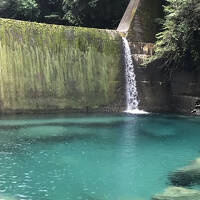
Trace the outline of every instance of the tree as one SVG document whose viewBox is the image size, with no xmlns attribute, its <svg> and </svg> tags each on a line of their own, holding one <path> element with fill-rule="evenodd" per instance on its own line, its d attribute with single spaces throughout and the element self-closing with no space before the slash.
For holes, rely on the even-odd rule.
<svg viewBox="0 0 200 200">
<path fill-rule="evenodd" d="M 4 15 L 2 14 L 4 13 L 6 9 L 8 9 L 10 5 L 10 1 L 6 0 L 0 0 L 0 15 Z"/>
<path fill-rule="evenodd" d="M 41 13 L 40 11 L 40 16 L 38 17 L 38 21 L 47 23 L 62 24 L 66 24 L 65 20 L 63 20 L 63 0 L 37 0 L 37 2 L 39 6 Z"/>
<path fill-rule="evenodd" d="M 80 26 L 80 25 L 89 27 L 108 28 L 116 28 L 128 4 L 129 0 L 123 0 L 119 1 L 113 0 L 73 0 L 75 1 L 69 0 L 63 0 L 63 5 L 64 17 L 67 21 L 69 23 L 72 25 Z"/>
<path fill-rule="evenodd" d="M 163 24 L 163 31 L 157 34 L 157 41 L 155 45 L 155 54 L 147 63 L 159 62 L 164 68 L 170 71 L 174 71 L 175 70 L 184 68 L 189 69 L 200 69 L 200 0 L 166 0 L 168 4 L 164 8 L 165 14 L 165 18 Z"/>
<path fill-rule="evenodd" d="M 106 28 L 116 28 L 125 10 L 129 0 L 75 0 L 0 0 L 0 17 L 18 19 L 31 21 L 35 21 L 47 23 L 61 24 L 91 27 Z"/>
<path fill-rule="evenodd" d="M 15 18 L 20 19 L 31 20 L 31 21 L 35 19 L 39 16 L 40 12 L 37 2 L 34 0 L 17 0 L 15 4 L 16 8 Z"/>
<path fill-rule="evenodd" d="M 34 20 L 39 16 L 40 12 L 38 5 L 35 0 L 2 0 L 0 3 L 0 17 L 12 18 L 17 19 L 30 20 L 30 21 Z"/>
<path fill-rule="evenodd" d="M 75 25 L 83 25 L 86 18 L 89 12 L 91 13 L 92 8 L 95 8 L 98 0 L 78 0 L 74 1 L 68 0 L 64 0 L 63 3 L 63 9 L 65 13 L 64 15 L 64 19 L 66 19 L 70 24 Z"/>
</svg>

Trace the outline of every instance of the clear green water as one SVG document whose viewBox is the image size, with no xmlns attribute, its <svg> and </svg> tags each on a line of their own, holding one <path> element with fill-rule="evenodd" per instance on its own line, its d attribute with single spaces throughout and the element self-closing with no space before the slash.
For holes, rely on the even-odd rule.
<svg viewBox="0 0 200 200">
<path fill-rule="evenodd" d="M 71 115 L 63 116 L 59 115 L 43 116 L 29 116 L 1 117 L 0 124 L 0 195 L 15 197 L 22 200 L 150 200 L 153 194 L 162 192 L 165 187 L 169 184 L 167 177 L 168 173 L 187 164 L 192 160 L 200 156 L 200 118 L 160 115 L 130 115 L 126 114 L 118 115 L 96 115 Z"/>
</svg>

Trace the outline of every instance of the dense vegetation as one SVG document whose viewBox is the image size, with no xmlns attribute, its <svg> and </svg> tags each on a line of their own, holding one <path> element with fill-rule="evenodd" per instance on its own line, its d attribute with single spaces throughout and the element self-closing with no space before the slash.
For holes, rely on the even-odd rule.
<svg viewBox="0 0 200 200">
<path fill-rule="evenodd" d="M 174 70 L 186 68 L 187 69 L 200 69 L 200 0 L 166 0 L 168 4 L 164 8 L 165 14 L 165 18 L 163 21 L 163 31 L 157 34 L 157 41 L 155 47 L 155 55 L 147 62 L 154 63 L 159 63 L 162 67 L 170 72 L 174 71 Z"/>
<path fill-rule="evenodd" d="M 123 0 L 119 1 L 113 0 L 0 0 L 0 17 L 10 18 L 17 19 L 42 22 L 49 23 L 62 24 L 71 25 L 92 27 L 107 28 L 115 28 L 118 24 L 125 10 L 129 0 Z"/>
</svg>

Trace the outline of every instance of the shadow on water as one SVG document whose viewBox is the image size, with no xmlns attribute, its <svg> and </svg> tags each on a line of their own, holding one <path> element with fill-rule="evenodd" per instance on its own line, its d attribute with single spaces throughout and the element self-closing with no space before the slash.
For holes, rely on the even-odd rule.
<svg viewBox="0 0 200 200">
<path fill-rule="evenodd" d="M 175 138 L 177 137 L 177 135 L 173 135 L 169 134 L 170 135 L 166 134 L 158 134 L 154 132 L 142 130 L 137 131 L 140 133 L 137 133 L 141 136 L 139 137 L 144 137 L 150 140 L 159 141 L 157 142 L 161 141 L 165 141 L 167 139 L 172 139 L 172 137 Z"/>
<path fill-rule="evenodd" d="M 101 129 L 109 130 L 114 128 L 123 132 L 123 127 L 126 127 L 126 131 L 132 133 L 137 132 L 137 135 L 151 139 L 160 141 L 169 138 L 176 138 L 182 131 L 182 125 L 189 120 L 193 123 L 197 124 L 199 122 L 199 118 L 193 118 L 189 119 L 181 116 L 165 115 L 161 118 L 160 116 L 155 114 L 156 115 L 136 116 L 128 115 L 124 118 L 111 121 L 97 121 L 99 122 L 84 121 L 80 122 L 77 120 L 70 122 L 42 122 L 40 123 L 32 121 L 25 121 L 25 124 L 18 124 L 0 125 L 0 134 L 2 145 L 0 143 L 0 152 L 12 152 L 18 150 L 23 149 L 25 145 L 41 143 L 47 144 L 64 143 L 69 143 L 82 140 L 86 140 L 97 141 L 101 136 L 96 131 L 97 129 Z M 56 130 L 50 133 L 48 131 L 45 127 L 49 127 L 50 130 L 53 130 L 53 127 L 60 127 L 65 129 L 63 130 Z M 41 130 L 32 130 L 32 134 L 29 130 L 29 128 L 40 128 L 41 126 Z M 77 128 L 81 129 L 77 132 L 71 129 Z M 24 133 L 23 131 L 21 135 L 21 129 L 24 129 Z M 81 131 L 84 130 L 84 133 Z"/>
<path fill-rule="evenodd" d="M 139 128 L 139 134 L 150 138 L 160 139 L 175 138 L 180 136 L 180 135 L 192 133 L 192 134 L 196 132 L 198 131 L 194 129 L 193 130 L 193 125 L 200 128 L 199 121 L 200 123 L 200 118 L 192 119 L 194 118 L 183 118 L 185 117 L 167 115 L 161 118 L 160 116 L 160 118 L 155 115 L 150 118 L 144 118 L 142 124 Z"/>
<path fill-rule="evenodd" d="M 66 144 L 82 140 L 86 141 L 90 140 L 94 141 L 97 140 L 98 135 L 91 133 L 85 134 L 75 133 L 71 133 L 67 135 L 62 135 L 52 136 L 29 138 L 23 137 L 19 137 L 13 138 L 8 142 L 6 144 L 0 145 L 0 152 L 8 152 L 6 153 L 13 152 L 18 152 L 22 151 L 26 149 L 26 145 L 37 144 L 47 144 L 64 143 Z"/>
<path fill-rule="evenodd" d="M 9 125 L 0 125 L 0 152 L 16 152 L 23 151 L 26 147 L 26 145 L 41 143 L 45 144 L 66 143 L 71 143 L 76 141 L 85 140 L 89 140 L 93 141 L 97 140 L 99 136 L 96 132 L 97 129 L 100 128 L 108 129 L 121 126 L 122 122 L 118 122 L 112 121 L 114 122 L 98 122 L 92 123 L 70 122 L 54 122 L 38 123 L 34 124 L 29 122 L 31 124 Z M 73 132 L 72 128 L 77 128 L 78 126 L 80 132 Z M 63 130 L 58 129 L 54 129 L 53 133 L 48 131 L 53 130 L 54 126 L 56 128 L 67 128 Z M 29 128 L 33 128 L 32 133 L 30 132 Z M 40 128 L 42 129 L 38 131 L 38 130 L 34 128 Z M 48 126 L 50 130 L 46 129 Z M 83 129 L 83 134 L 82 132 Z"/>
<path fill-rule="evenodd" d="M 117 122 L 103 122 L 93 123 L 80 123 L 76 122 L 72 123 L 72 122 L 61 123 L 57 122 L 53 122 L 33 124 L 15 125 L 0 125 L 0 131 L 2 130 L 6 131 L 13 130 L 17 130 L 25 128 L 38 127 L 42 127 L 46 126 L 53 127 L 71 127 L 90 128 L 107 128 L 116 127 L 121 125 L 125 122 L 120 122 L 121 121 Z"/>
<path fill-rule="evenodd" d="M 46 137 L 30 138 L 21 138 L 21 142 L 30 143 L 28 144 L 41 143 L 48 144 L 61 143 L 59 142 L 65 143 L 69 143 L 82 140 L 93 140 L 97 139 L 97 135 L 93 134 L 86 134 L 72 133 L 74 134 L 66 135 L 50 136 Z"/>
</svg>

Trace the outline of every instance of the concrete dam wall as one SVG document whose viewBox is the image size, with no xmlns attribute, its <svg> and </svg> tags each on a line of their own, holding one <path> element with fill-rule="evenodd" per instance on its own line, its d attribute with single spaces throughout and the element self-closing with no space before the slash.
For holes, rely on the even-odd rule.
<svg viewBox="0 0 200 200">
<path fill-rule="evenodd" d="M 1 113 L 48 112 L 63 111 L 68 112 L 115 111 L 121 111 L 124 109 L 123 82 L 123 73 L 121 53 L 121 37 L 116 31 L 71 27 L 26 22 L 4 19 L 0 19 L 0 109 Z"/>
<path fill-rule="evenodd" d="M 136 78 L 139 100 L 139 108 L 151 112 L 173 112 L 190 114 L 193 109 L 200 108 L 200 93 L 199 88 L 200 82 L 199 73 L 191 72 L 177 72 L 170 81 L 159 68 L 148 67 L 146 68 L 140 66 L 144 59 L 153 53 L 153 43 L 155 40 L 155 33 L 159 30 L 154 20 L 162 14 L 162 10 L 163 0 L 131 0 L 117 31 L 72 27 L 34 23 L 4 19 L 0 19 L 0 113 L 28 113 L 73 112 L 121 112 L 126 108 L 124 60 L 123 56 L 122 41 L 120 34 L 126 35 L 129 41 L 135 66 Z"/>
</svg>

